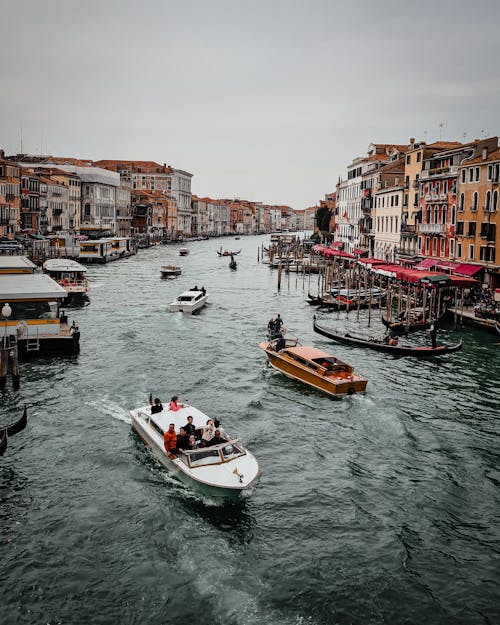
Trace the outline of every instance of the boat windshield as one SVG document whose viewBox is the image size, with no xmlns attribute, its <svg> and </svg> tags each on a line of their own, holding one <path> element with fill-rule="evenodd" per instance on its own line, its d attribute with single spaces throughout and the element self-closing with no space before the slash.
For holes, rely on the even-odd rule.
<svg viewBox="0 0 500 625">
<path fill-rule="evenodd" d="M 230 440 L 230 441 L 211 447 L 188 451 L 181 454 L 181 459 L 192 468 L 202 466 L 217 464 L 229 461 L 246 454 L 244 448 L 239 440 Z"/>
<path fill-rule="evenodd" d="M 213 449 L 209 448 L 203 448 L 199 450 L 187 452 L 186 454 L 188 459 L 189 466 L 194 467 L 217 464 L 222 462 L 220 454 L 219 449 L 214 447 Z"/>
</svg>

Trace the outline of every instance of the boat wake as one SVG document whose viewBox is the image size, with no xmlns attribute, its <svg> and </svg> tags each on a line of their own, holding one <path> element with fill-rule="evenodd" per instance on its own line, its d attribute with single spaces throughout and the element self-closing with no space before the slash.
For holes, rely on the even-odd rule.
<svg viewBox="0 0 500 625">
<path fill-rule="evenodd" d="M 130 425 L 131 421 L 127 410 L 123 409 L 120 405 L 110 400 L 106 397 L 103 397 L 100 401 L 94 400 L 86 401 L 86 405 L 90 406 L 99 413 L 107 417 L 111 417 L 114 419 L 121 421 Z"/>
</svg>

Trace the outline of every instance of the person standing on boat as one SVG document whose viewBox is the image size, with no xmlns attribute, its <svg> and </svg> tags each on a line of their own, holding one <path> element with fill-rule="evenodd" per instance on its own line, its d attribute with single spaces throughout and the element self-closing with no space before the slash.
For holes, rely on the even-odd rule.
<svg viewBox="0 0 500 625">
<path fill-rule="evenodd" d="M 151 414 L 155 414 L 160 412 L 163 411 L 163 407 L 159 398 L 155 398 L 153 403 L 152 393 L 151 395 L 150 393 L 149 401 L 151 408 Z"/>
<path fill-rule="evenodd" d="M 167 453 L 169 454 L 176 450 L 177 442 L 177 436 L 175 432 L 175 424 L 171 423 L 168 430 L 164 434 L 164 446 Z"/>
<path fill-rule="evenodd" d="M 432 348 L 436 348 L 437 346 L 436 335 L 437 337 L 437 330 L 436 323 L 435 319 L 432 319 L 431 322 L 429 330 L 431 341 Z"/>
<path fill-rule="evenodd" d="M 280 315 L 281 314 L 278 314 L 275 320 L 274 325 L 274 329 L 276 334 L 280 333 L 283 325 L 283 321 Z"/>
</svg>

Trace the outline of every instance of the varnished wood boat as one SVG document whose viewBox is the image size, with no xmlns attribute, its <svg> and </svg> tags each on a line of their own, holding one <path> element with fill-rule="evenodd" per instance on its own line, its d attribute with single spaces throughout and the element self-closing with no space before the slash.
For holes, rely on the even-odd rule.
<svg viewBox="0 0 500 625">
<path fill-rule="evenodd" d="M 344 396 L 366 391 L 367 379 L 360 375 L 354 373 L 353 367 L 328 353 L 310 346 L 302 346 L 297 339 L 286 339 L 284 349 L 277 351 L 277 340 L 260 342 L 259 347 L 266 353 L 270 365 L 288 377 L 306 384 L 331 396 Z"/>
<path fill-rule="evenodd" d="M 174 265 L 163 265 L 160 270 L 162 278 L 167 278 L 176 277 L 182 274 L 182 269 L 180 266 Z"/>
<path fill-rule="evenodd" d="M 421 358 L 433 357 L 458 351 L 462 349 L 462 341 L 453 345 L 440 345 L 435 348 L 428 346 L 407 346 L 391 345 L 374 338 L 364 338 L 354 336 L 348 333 L 340 334 L 330 331 L 318 325 L 314 319 L 314 331 L 337 342 L 353 346 L 365 347 L 376 351 L 388 353 L 398 356 L 411 356 Z"/>
</svg>

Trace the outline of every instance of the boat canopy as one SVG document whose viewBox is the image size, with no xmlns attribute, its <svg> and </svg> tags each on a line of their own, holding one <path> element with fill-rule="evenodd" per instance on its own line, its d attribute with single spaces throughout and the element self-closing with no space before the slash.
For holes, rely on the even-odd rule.
<svg viewBox="0 0 500 625">
<path fill-rule="evenodd" d="M 32 261 L 28 258 L 24 256 L 6 256 L 0 255 L 0 273 L 34 273 L 36 266 Z"/>
<path fill-rule="evenodd" d="M 87 268 L 81 264 L 75 261 L 68 259 L 50 259 L 45 261 L 43 265 L 44 269 L 48 271 L 61 272 L 80 272 L 85 273 L 87 272 Z"/>
<path fill-rule="evenodd" d="M 0 275 L 0 302 L 6 302 L 41 299 L 44 300 L 61 300 L 67 297 L 67 291 L 46 274 L 8 274 L 4 275 Z"/>
</svg>

